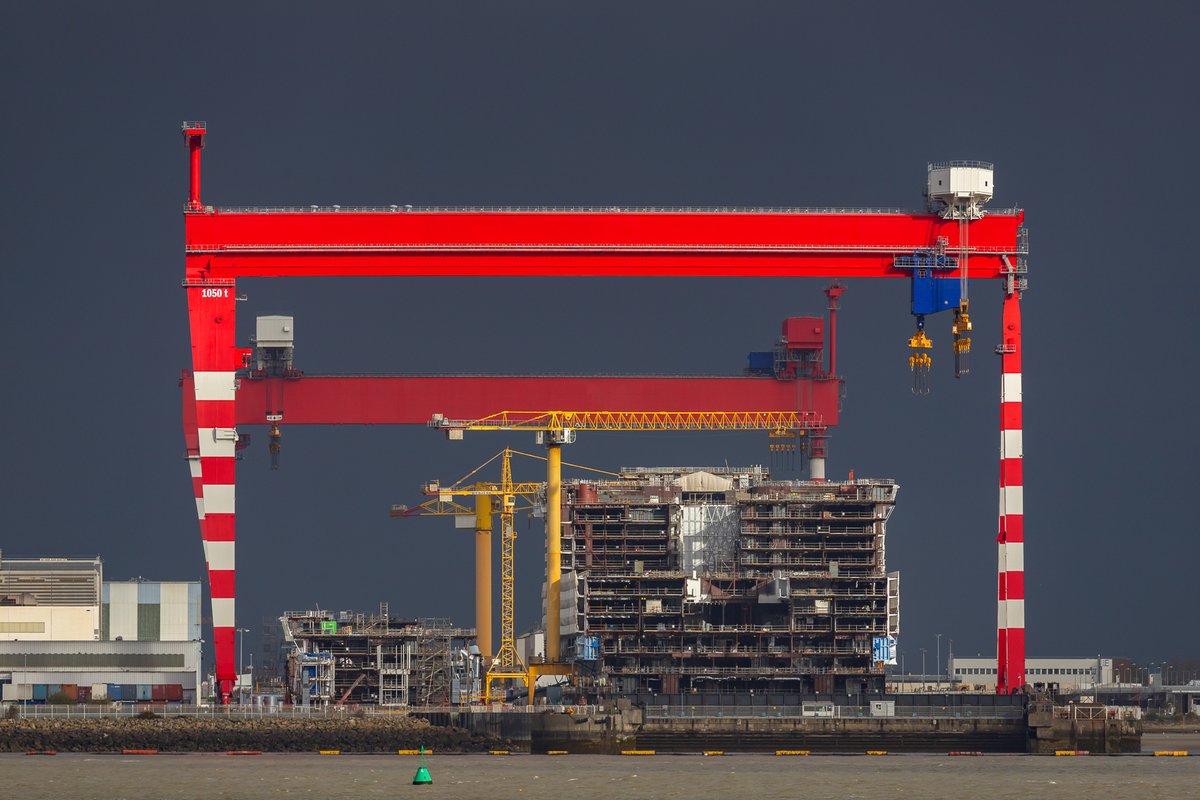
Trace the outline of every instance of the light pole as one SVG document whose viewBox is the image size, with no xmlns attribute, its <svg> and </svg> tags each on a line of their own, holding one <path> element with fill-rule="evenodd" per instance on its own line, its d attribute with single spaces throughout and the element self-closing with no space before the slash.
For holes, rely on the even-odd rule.
<svg viewBox="0 0 1200 800">
<path fill-rule="evenodd" d="M 920 648 L 922 656 L 922 681 L 923 687 L 927 683 L 927 679 L 926 664 L 925 655 L 927 651 L 926 648 Z"/>
<path fill-rule="evenodd" d="M 935 634 L 937 642 L 937 647 L 936 651 L 938 675 L 937 676 L 937 687 L 940 692 L 941 688 L 942 666 L 940 660 L 940 641 L 942 634 L 940 633 Z"/>
<path fill-rule="evenodd" d="M 951 691 L 955 690 L 954 677 L 954 673 L 952 672 L 953 658 L 953 640 L 951 637 L 949 640 L 947 668 L 948 683 L 949 681 Z"/>
<path fill-rule="evenodd" d="M 238 673 L 239 703 L 244 699 L 244 688 L 242 685 L 242 678 L 244 671 L 244 663 L 243 659 L 244 651 L 244 633 L 248 632 L 248 629 L 240 628 L 235 628 L 239 635 Z"/>
</svg>

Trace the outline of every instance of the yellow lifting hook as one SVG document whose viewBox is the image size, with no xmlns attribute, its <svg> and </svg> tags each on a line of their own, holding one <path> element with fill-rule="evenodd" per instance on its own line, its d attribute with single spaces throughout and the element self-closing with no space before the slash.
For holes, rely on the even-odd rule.
<svg viewBox="0 0 1200 800">
<path fill-rule="evenodd" d="M 956 310 L 952 331 L 954 339 L 953 348 L 955 360 L 955 377 L 957 378 L 970 373 L 969 357 L 971 346 L 971 340 L 970 333 L 973 327 L 968 314 L 968 301 L 964 298 Z"/>
<path fill-rule="evenodd" d="M 932 363 L 932 359 L 927 351 L 932 350 L 932 342 L 924 332 L 924 322 L 923 317 L 918 317 L 917 330 L 914 336 L 909 339 L 908 345 L 913 351 L 909 359 L 910 367 L 913 373 L 913 393 L 919 395 L 927 395 L 930 390 L 928 378 Z"/>
</svg>

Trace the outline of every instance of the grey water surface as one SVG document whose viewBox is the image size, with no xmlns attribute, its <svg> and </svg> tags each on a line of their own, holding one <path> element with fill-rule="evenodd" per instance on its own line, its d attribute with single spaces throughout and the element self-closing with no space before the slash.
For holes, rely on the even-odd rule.
<svg viewBox="0 0 1200 800">
<path fill-rule="evenodd" d="M 779 757 L 766 755 L 692 756 L 540 756 L 434 755 L 427 760 L 435 784 L 415 787 L 410 783 L 418 764 L 416 757 L 379 755 L 290 755 L 234 756 L 211 754 L 138 756 L 67 754 L 42 758 L 8 753 L 0 756 L 0 798 L 102 798 L 109 800 L 152 798 L 322 798 L 511 798 L 557 800 L 584 798 L 835 798 L 841 800 L 860 798 L 976 798 L 983 800 L 1030 797 L 1081 800 L 1115 796 L 1161 800 L 1200 798 L 1200 759 L 1135 756 L 1048 757 L 1023 755 L 968 757 L 925 755 Z"/>
</svg>

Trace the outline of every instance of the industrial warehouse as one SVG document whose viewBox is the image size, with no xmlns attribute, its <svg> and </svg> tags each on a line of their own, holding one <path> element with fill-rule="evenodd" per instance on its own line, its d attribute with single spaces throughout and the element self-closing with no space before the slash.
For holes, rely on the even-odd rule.
<svg viewBox="0 0 1200 800">
<path fill-rule="evenodd" d="M 69 703 L 93 701 L 197 703 L 201 698 L 200 582 L 104 581 L 102 559 L 42 558 L 16 559 L 0 556 L 0 688 L 3 700 L 45 703 Z"/>
</svg>

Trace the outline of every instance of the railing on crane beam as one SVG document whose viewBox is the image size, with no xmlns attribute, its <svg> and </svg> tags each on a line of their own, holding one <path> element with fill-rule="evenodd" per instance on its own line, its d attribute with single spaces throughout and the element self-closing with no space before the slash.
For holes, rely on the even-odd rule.
<svg viewBox="0 0 1200 800">
<path fill-rule="evenodd" d="M 801 411 L 724 412 L 718 411 L 675 412 L 661 411 L 597 411 L 591 412 L 569 411 L 503 411 L 475 420 L 451 420 L 437 415 L 428 423 L 431 427 L 447 430 L 495 431 L 510 430 L 556 430 L 565 429 L 599 431 L 668 431 L 809 430 L 823 427 L 820 415 Z"/>
</svg>

